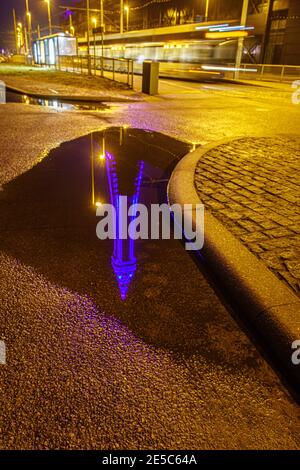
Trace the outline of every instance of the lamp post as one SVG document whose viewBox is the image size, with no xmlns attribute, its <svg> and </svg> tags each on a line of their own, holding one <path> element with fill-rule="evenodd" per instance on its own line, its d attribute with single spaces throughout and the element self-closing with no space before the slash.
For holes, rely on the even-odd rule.
<svg viewBox="0 0 300 470">
<path fill-rule="evenodd" d="M 206 0 L 205 16 L 205 22 L 209 21 L 208 20 L 209 4 L 210 0 Z"/>
<path fill-rule="evenodd" d="M 19 54 L 19 49 L 18 32 L 16 17 L 16 13 L 14 8 L 13 10 L 13 16 L 14 26 L 15 42 L 16 50 L 16 54 Z"/>
<path fill-rule="evenodd" d="M 130 8 L 127 4 L 124 8 L 124 9 L 126 13 L 126 31 L 130 30 L 129 29 L 129 16 Z"/>
<path fill-rule="evenodd" d="M 97 18 L 93 17 L 92 20 L 93 30 L 94 48 L 94 72 L 96 76 L 96 32 L 97 22 Z"/>
<path fill-rule="evenodd" d="M 25 25 L 24 28 L 24 43 L 26 55 L 28 52 L 28 42 L 27 29 Z"/>
<path fill-rule="evenodd" d="M 23 27 L 22 23 L 20 21 L 17 25 L 17 31 L 18 49 L 18 50 L 19 55 L 22 51 L 23 46 L 24 47 Z"/>
<path fill-rule="evenodd" d="M 49 32 L 50 36 L 52 33 L 52 29 L 51 12 L 51 5 L 50 0 L 45 0 L 45 3 L 47 3 L 48 17 Z"/>
<path fill-rule="evenodd" d="M 32 35 L 31 28 L 31 14 L 29 8 L 29 0 L 25 0 L 26 6 L 26 13 L 27 27 L 28 39 L 26 37 L 27 41 L 27 49 L 26 47 L 27 52 L 31 53 L 31 33 Z"/>
<path fill-rule="evenodd" d="M 88 75 L 91 75 L 91 67 L 90 48 L 90 0 L 86 0 L 86 8 L 87 26 L 87 51 L 88 69 Z"/>
<path fill-rule="evenodd" d="M 70 34 L 74 36 L 75 34 L 75 29 L 73 25 L 72 16 L 72 14 L 70 14 L 69 17 L 69 24 Z"/>
<path fill-rule="evenodd" d="M 265 63 L 266 57 L 267 48 L 269 40 L 270 35 L 271 23 L 271 18 L 273 10 L 274 4 L 274 0 L 268 0 L 267 5 L 267 12 L 265 26 L 265 31 L 263 39 L 261 48 L 260 63 L 263 64 Z"/>
<path fill-rule="evenodd" d="M 31 14 L 29 11 L 26 13 L 28 25 L 28 34 L 29 38 L 28 45 L 30 54 L 31 54 L 32 42 L 32 27 Z"/>
<path fill-rule="evenodd" d="M 102 0 L 100 0 L 100 18 L 101 36 L 101 76 L 105 75 L 104 74 L 104 27 L 104 1 Z"/>
<path fill-rule="evenodd" d="M 100 0 L 100 26 L 103 27 L 104 25 L 104 4 L 103 0 Z"/>
<path fill-rule="evenodd" d="M 120 33 L 123 34 L 124 30 L 124 0 L 120 0 Z"/>
<path fill-rule="evenodd" d="M 244 47 L 244 37 L 242 37 L 238 39 L 237 53 L 236 57 L 236 61 L 235 68 L 237 69 L 235 73 L 235 79 L 239 79 L 239 70 L 241 66 L 242 58 Z M 241 26 L 246 26 L 247 21 L 247 17 L 249 4 L 249 0 L 243 0 L 243 4 L 241 18 Z"/>
</svg>

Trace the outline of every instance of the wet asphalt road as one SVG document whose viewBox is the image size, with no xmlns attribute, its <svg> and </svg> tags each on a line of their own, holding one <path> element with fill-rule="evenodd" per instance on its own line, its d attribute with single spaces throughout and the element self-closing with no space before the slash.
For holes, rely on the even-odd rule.
<svg viewBox="0 0 300 470">
<path fill-rule="evenodd" d="M 36 216 L 32 196 L 27 208 L 21 190 L 8 202 L 13 210 L 2 210 L 11 223 L 9 232 L 1 225 L 0 284 L 0 335 L 7 342 L 8 364 L 0 367 L 1 395 L 0 446 L 7 449 L 60 448 L 141 448 L 183 448 L 196 449 L 233 448 L 299 448 L 300 410 L 274 372 L 234 320 L 196 265 L 177 242 L 147 243 L 140 254 L 141 266 L 140 277 L 134 281 L 132 295 L 126 304 L 121 303 L 117 289 L 113 287 L 113 274 L 107 270 L 107 254 L 98 256 L 94 238 L 88 237 L 84 228 L 70 223 L 44 226 L 42 230 L 33 224 L 21 227 L 22 214 Z M 2 133 L 0 145 L 2 183 L 7 182 L 37 163 L 42 151 L 57 143 L 113 123 L 124 122 L 146 127 L 161 127 L 163 131 L 187 139 L 201 141 L 214 138 L 216 133 L 243 133 L 247 128 L 241 120 L 237 128 L 222 126 L 233 122 L 244 97 L 220 97 L 217 90 L 209 97 L 200 95 L 197 102 L 189 94 L 180 99 L 168 96 L 160 101 L 113 108 L 103 113 L 65 113 L 13 104 L 0 107 Z M 261 111 L 255 110 L 256 106 L 273 107 L 272 132 L 280 128 L 280 120 L 289 117 L 289 133 L 299 129 L 298 107 L 282 106 L 273 95 L 258 106 L 257 97 L 249 99 L 244 114 L 252 113 L 256 123 L 249 126 L 247 132 L 267 132 L 267 126 L 259 128 Z M 8 186 L 3 186 L 0 202 L 4 203 Z M 19 177 L 9 186 L 16 189 L 21 181 Z M 205 115 L 202 102 L 206 102 L 207 120 L 201 119 Z M 166 100 L 173 111 L 167 115 Z M 222 112 L 216 107 L 216 93 Z M 60 217 L 64 212 L 64 206 L 60 206 Z M 25 176 L 30 184 L 32 175 Z"/>
</svg>

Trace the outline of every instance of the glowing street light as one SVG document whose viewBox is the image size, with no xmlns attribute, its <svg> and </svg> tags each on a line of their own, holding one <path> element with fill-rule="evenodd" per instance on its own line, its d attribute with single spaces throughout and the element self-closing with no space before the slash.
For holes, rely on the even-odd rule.
<svg viewBox="0 0 300 470">
<path fill-rule="evenodd" d="M 46 5 L 47 3 L 48 16 L 49 32 L 50 36 L 52 33 L 52 29 L 51 12 L 51 5 L 50 0 L 45 0 Z"/>
</svg>

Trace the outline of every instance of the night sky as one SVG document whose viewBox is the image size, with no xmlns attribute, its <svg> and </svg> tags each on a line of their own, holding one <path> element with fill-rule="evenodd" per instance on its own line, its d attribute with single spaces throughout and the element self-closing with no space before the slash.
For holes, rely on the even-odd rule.
<svg viewBox="0 0 300 470">
<path fill-rule="evenodd" d="M 23 21 L 24 17 L 26 0 L 2 0 L 0 3 L 0 32 L 6 32 L 12 30 L 13 26 L 12 13 L 12 9 L 15 8 L 18 20 Z M 29 8 L 32 13 L 33 22 L 37 21 L 46 24 L 47 20 L 47 6 L 44 0 L 29 0 Z M 62 1 L 58 0 L 59 4 L 63 4 L 63 0 Z M 53 4 L 57 2 L 52 0 Z"/>
</svg>

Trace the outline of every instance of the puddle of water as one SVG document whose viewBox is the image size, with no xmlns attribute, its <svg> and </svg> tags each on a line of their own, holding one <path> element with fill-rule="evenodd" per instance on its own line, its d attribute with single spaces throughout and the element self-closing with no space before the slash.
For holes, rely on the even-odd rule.
<svg viewBox="0 0 300 470">
<path fill-rule="evenodd" d="M 104 203 L 110 203 L 117 207 L 120 196 L 128 196 L 128 203 L 144 203 L 148 208 L 151 204 L 166 202 L 166 186 L 170 172 L 180 158 L 190 151 L 193 146 L 158 133 L 129 128 L 110 128 L 104 131 L 92 134 L 62 145 L 53 151 L 43 160 L 31 170 L 5 186 L 0 199 L 1 226 L 6 228 L 0 232 L 1 245 L 13 251 L 14 256 L 47 272 L 57 281 L 57 268 L 60 264 L 60 274 L 67 284 L 71 281 L 72 288 L 77 289 L 76 276 L 85 277 L 88 284 L 95 284 L 101 277 L 103 290 L 113 297 L 117 287 L 122 301 L 126 300 L 132 291 L 132 285 L 137 283 L 141 274 L 140 262 L 145 262 L 146 253 L 152 250 L 156 251 L 159 241 L 125 240 L 118 239 L 101 241 L 96 236 L 96 227 L 101 218 L 96 218 L 96 207 Z M 48 259 L 56 260 L 58 264 L 54 270 Z M 156 291 L 150 289 L 149 295 L 155 295 Z M 15 234 L 12 241 L 11 230 Z M 117 224 L 122 223 L 117 217 Z"/>
<path fill-rule="evenodd" d="M 36 298 L 19 296 L 20 290 L 17 284 L 13 296 L 17 296 L 25 311 L 30 310 L 30 301 L 47 308 L 47 304 L 52 305 L 53 285 L 59 287 L 62 309 L 59 315 L 73 317 L 63 324 L 77 325 L 76 312 L 78 304 L 89 322 L 93 321 L 93 328 L 101 330 L 104 322 L 114 319 L 113 326 L 117 333 L 109 329 L 110 341 L 114 342 L 122 330 L 118 325 L 125 325 L 134 333 L 135 337 L 159 347 L 169 348 L 174 352 L 193 354 L 198 351 L 219 364 L 232 365 L 231 355 L 225 357 L 217 342 L 211 341 L 211 332 L 231 331 L 223 306 L 191 257 L 178 240 L 137 240 L 132 243 L 125 240 L 99 240 L 96 235 L 96 227 L 100 220 L 96 215 L 96 202 L 109 203 L 119 195 L 138 196 L 138 201 L 147 205 L 165 202 L 167 180 L 177 161 L 194 147 L 158 133 L 132 129 L 109 128 L 103 132 L 99 132 L 62 144 L 30 170 L 5 185 L 0 193 L 0 243 L 2 252 L 12 259 L 12 277 L 20 264 L 42 287 L 36 294 Z M 40 311 L 40 318 L 45 317 L 43 328 L 48 328 L 51 315 L 51 306 L 49 311 Z M 80 334 L 73 347 L 76 353 L 82 349 Z M 117 183 L 112 194 L 109 189 L 109 183 L 115 179 Z M 112 158 L 108 160 L 100 158 L 103 154 L 103 147 Z M 83 337 L 94 332 L 82 331 Z M 40 305 L 40 295 L 46 295 Z M 99 311 L 99 318 L 94 312 Z"/>
<path fill-rule="evenodd" d="M 63 100 L 59 100 L 54 97 L 51 99 L 45 99 L 27 96 L 27 95 L 15 93 L 10 91 L 6 91 L 6 103 L 18 103 L 30 105 L 35 105 L 55 108 L 55 109 L 71 111 L 71 110 L 94 111 L 103 111 L 109 108 L 105 105 L 101 103 L 86 102 L 82 101 L 78 102 L 67 102 Z"/>
</svg>

